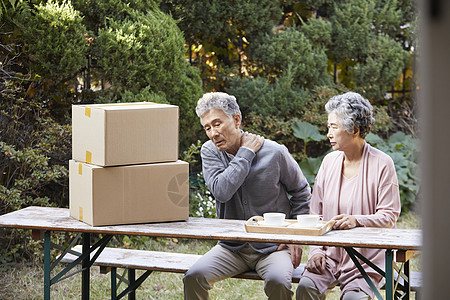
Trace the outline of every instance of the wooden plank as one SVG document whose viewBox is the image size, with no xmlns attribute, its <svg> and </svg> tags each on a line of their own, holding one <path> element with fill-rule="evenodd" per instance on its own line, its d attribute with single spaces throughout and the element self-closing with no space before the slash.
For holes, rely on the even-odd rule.
<svg viewBox="0 0 450 300">
<path fill-rule="evenodd" d="M 152 251 L 130 249 L 114 248 L 105 248 L 103 252 L 98 257 L 94 265 L 99 266 L 102 274 L 108 273 L 112 267 L 125 268 L 131 268 L 141 270 L 151 270 L 163 272 L 185 273 L 202 255 L 180 253 L 176 253 Z M 417 291 L 422 286 L 422 278 L 420 272 L 411 272 L 411 289 Z M 234 276 L 234 278 L 261 280 L 258 274 L 254 271 L 250 271 Z M 305 264 L 301 264 L 298 268 L 294 270 L 292 281 L 297 284 L 305 268 Z M 72 254 L 68 254 L 60 261 L 64 263 L 71 263 L 78 257 Z M 82 248 L 80 244 L 72 249 L 80 253 Z M 400 283 L 403 283 L 403 279 L 401 279 Z M 95 255 L 92 252 L 91 256 Z M 385 288 L 383 283 L 382 288 Z"/>
<path fill-rule="evenodd" d="M 131 249 L 113 248 L 105 248 L 103 252 L 99 256 L 94 264 L 97 266 L 149 270 L 162 271 L 166 272 L 183 273 L 187 271 L 202 255 L 153 251 L 148 251 Z M 68 253 L 60 262 L 69 263 L 75 260 L 77 256 Z M 81 253 L 81 244 L 72 249 Z M 95 254 L 96 250 L 91 254 L 91 258 Z"/>
<path fill-rule="evenodd" d="M 422 273 L 420 272 L 410 272 L 410 286 L 412 291 L 420 291 L 420 290 L 422 286 Z M 379 286 L 380 289 L 385 289 L 385 281 L 383 278 L 382 281 Z M 400 278 L 399 282 L 400 282 L 403 286 L 404 282 L 403 278 Z M 395 280 L 397 280 L 398 274 L 396 271 L 394 275 Z"/>
<path fill-rule="evenodd" d="M 69 217 L 69 209 L 44 207 L 30 207 L 0 216 L 0 227 L 5 227 L 44 230 L 127 235 L 139 235 L 159 237 L 187 238 L 217 240 L 282 243 L 333 246 L 347 246 L 361 248 L 372 248 L 400 250 L 421 250 L 422 235 L 421 230 L 405 229 L 365 228 L 359 227 L 349 230 L 333 230 L 321 236 L 294 235 L 259 233 L 249 233 L 245 231 L 244 220 L 225 220 L 202 218 L 191 218 L 187 221 L 158 223 L 108 226 L 94 227 Z"/>
<path fill-rule="evenodd" d="M 396 253 L 396 261 L 399 262 L 406 262 L 411 259 L 411 258 L 415 256 L 416 252 L 417 251 L 405 250 L 398 250 Z"/>
<path fill-rule="evenodd" d="M 185 273 L 202 255 L 180 253 L 176 253 L 152 251 L 130 249 L 114 248 L 105 248 L 94 263 L 95 266 L 99 266 L 102 274 L 108 273 L 112 267 L 133 269 L 158 271 L 162 272 Z M 262 280 L 255 271 L 249 271 L 233 276 L 236 278 Z M 298 283 L 305 266 L 303 263 L 298 268 L 294 270 L 292 282 Z M 61 261 L 63 263 L 70 263 L 77 259 L 77 256 L 68 253 Z M 81 253 L 81 244 L 71 249 L 77 252 Z M 93 256 L 95 252 L 90 255 Z"/>
<path fill-rule="evenodd" d="M 44 237 L 44 231 L 42 230 L 32 230 L 32 239 L 35 240 L 42 240 Z"/>
</svg>

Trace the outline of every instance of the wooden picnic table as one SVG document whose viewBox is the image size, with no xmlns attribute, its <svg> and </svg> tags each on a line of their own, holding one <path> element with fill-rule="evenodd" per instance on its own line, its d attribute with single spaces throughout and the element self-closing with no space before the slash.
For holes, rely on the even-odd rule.
<svg viewBox="0 0 450 300">
<path fill-rule="evenodd" d="M 100 254 L 113 235 L 130 235 L 160 237 L 253 242 L 266 242 L 294 244 L 344 247 L 367 280 L 367 276 L 362 269 L 358 259 L 370 264 L 355 248 L 376 248 L 385 250 L 385 270 L 378 270 L 386 279 L 386 299 L 396 299 L 403 293 L 409 299 L 409 260 L 411 251 L 421 250 L 422 230 L 400 229 L 370 228 L 359 227 L 349 230 L 334 230 L 320 236 L 277 234 L 255 233 L 246 232 L 244 226 L 245 220 L 226 220 L 206 218 L 190 218 L 186 221 L 93 227 L 69 216 L 69 210 L 64 208 L 36 207 L 29 207 L 0 216 L 0 227 L 31 229 L 35 238 L 44 237 L 44 299 L 50 299 L 50 286 L 63 279 L 59 274 L 52 279 L 50 275 L 51 268 L 50 263 L 50 249 L 53 245 L 50 240 L 51 231 L 82 233 L 83 255 L 79 258 L 82 262 L 82 299 L 89 299 L 89 270 L 96 258 L 90 259 L 91 252 L 96 251 Z M 401 287 L 403 291 L 394 289 L 399 286 L 394 277 L 394 270 L 403 275 L 404 283 Z M 91 244 L 90 234 L 102 234 L 103 238 L 92 246 Z M 374 285 L 373 288 L 377 298 L 382 299 Z M 74 244 L 70 244 L 64 251 L 68 253 Z M 399 261 L 402 267 L 396 266 Z M 397 254 L 397 260 L 393 255 Z"/>
</svg>

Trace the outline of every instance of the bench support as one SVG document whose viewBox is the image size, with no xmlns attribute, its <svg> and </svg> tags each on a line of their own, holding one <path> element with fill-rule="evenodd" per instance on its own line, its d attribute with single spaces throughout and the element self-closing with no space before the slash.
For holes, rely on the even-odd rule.
<svg viewBox="0 0 450 300">
<path fill-rule="evenodd" d="M 78 235 L 70 241 L 69 247 L 63 248 L 63 252 L 57 259 L 53 265 L 51 265 L 51 247 L 61 249 L 62 247 L 51 242 L 51 231 L 48 230 L 44 232 L 44 300 L 50 300 L 50 289 L 52 285 L 56 283 L 72 276 L 82 271 L 82 300 L 89 300 L 90 268 L 111 239 L 113 235 L 106 235 L 91 247 L 90 244 L 90 233 L 83 233 L 82 250 L 83 253 L 76 253 L 70 249 L 73 246 L 80 236 Z M 68 253 L 75 254 L 79 257 L 76 259 L 65 268 L 52 278 L 51 273 L 56 264 Z M 68 275 L 64 276 L 67 273 L 80 263 L 82 264 L 82 268 Z M 90 257 L 93 252 L 95 253 L 92 257 Z"/>
<path fill-rule="evenodd" d="M 136 269 L 128 269 L 128 281 L 122 276 L 120 282 L 124 282 L 128 284 L 128 287 L 117 296 L 117 291 L 120 285 L 121 284 L 117 285 L 117 271 L 117 267 L 111 267 L 111 299 L 116 300 L 120 299 L 127 295 L 128 295 L 128 300 L 135 300 L 136 298 L 135 292 L 153 271 L 152 270 L 148 270 L 137 279 L 135 278 L 136 274 L 135 275 Z"/>
<path fill-rule="evenodd" d="M 45 231 L 44 236 L 44 300 L 50 300 L 50 280 L 51 276 L 50 271 L 51 273 L 50 266 L 50 242 L 51 244 L 50 237 L 50 231 Z"/>
<path fill-rule="evenodd" d="M 359 262 L 356 257 L 357 256 L 361 259 L 366 263 L 367 259 L 362 259 L 364 257 L 358 253 L 356 250 L 350 247 L 344 247 L 344 248 L 349 255 L 355 265 L 363 276 L 366 281 L 374 293 L 376 298 L 379 300 L 383 300 L 383 299 L 379 291 L 365 271 Z M 369 264 L 372 268 L 374 266 L 373 265 L 370 261 Z"/>
<path fill-rule="evenodd" d="M 82 261 L 82 298 L 84 300 L 89 300 L 90 290 L 90 256 L 85 256 L 85 257 Z M 89 253 L 90 243 L 90 233 L 82 233 L 83 237 L 82 252 L 85 253 Z"/>
<path fill-rule="evenodd" d="M 92 258 L 90 262 L 100 267 L 100 271 L 103 275 L 111 271 L 111 299 L 120 299 L 127 295 L 129 299 L 133 299 L 136 290 L 153 271 L 180 273 L 185 273 L 200 257 L 200 255 L 192 254 L 175 253 L 117 248 L 94 249 L 90 254 Z M 386 253 L 388 258 L 386 262 L 386 272 L 368 260 L 361 253 L 350 247 L 345 249 L 353 259 L 354 262 L 364 271 L 360 264 L 365 263 L 371 267 L 382 276 L 387 276 L 388 281 L 384 287 L 378 286 L 379 289 L 388 288 L 387 297 L 389 297 L 390 291 L 394 291 L 390 299 L 398 299 L 407 297 L 400 297 L 400 292 L 411 289 L 416 291 L 420 286 L 420 272 L 412 272 L 409 277 L 409 264 L 406 262 L 399 267 L 394 263 L 392 250 Z M 68 264 L 76 263 L 81 264 L 82 260 L 80 256 L 82 251 L 82 245 L 78 245 L 71 249 L 61 261 Z M 248 271 L 232 277 L 246 279 L 261 280 L 257 273 L 253 271 Z M 293 272 L 292 282 L 298 283 L 305 266 L 301 265 Z M 144 270 L 144 272 L 137 280 L 135 270 Z M 123 269 L 123 274 L 121 275 L 117 272 L 117 268 Z M 126 286 L 119 291 L 122 281 Z M 382 299 L 377 289 L 377 299 Z M 97 258 L 97 250 L 103 252 Z M 128 259 L 132 255 L 133 261 L 129 263 Z M 366 278 L 371 282 L 370 278 L 366 273 Z M 90 250 L 96 247 L 95 244 Z M 406 292 L 403 296 L 408 295 Z"/>
<path fill-rule="evenodd" d="M 357 258 L 361 260 L 372 268 L 385 278 L 385 290 L 386 300 L 403 299 L 409 299 L 411 294 L 411 278 L 409 260 L 413 255 L 410 253 L 404 253 L 400 251 L 397 255 L 398 260 L 399 258 L 400 268 L 397 264 L 394 258 L 394 251 L 390 249 L 385 250 L 385 272 L 368 260 L 356 250 L 351 247 L 344 247 L 344 248 L 374 293 L 377 299 L 383 299 L 381 295 L 370 278 L 363 269 Z"/>
</svg>

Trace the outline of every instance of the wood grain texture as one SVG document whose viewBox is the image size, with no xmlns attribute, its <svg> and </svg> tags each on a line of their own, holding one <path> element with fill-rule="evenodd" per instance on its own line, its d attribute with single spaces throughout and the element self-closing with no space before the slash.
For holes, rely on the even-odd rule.
<svg viewBox="0 0 450 300">
<path fill-rule="evenodd" d="M 115 248 L 106 247 L 102 252 L 94 263 L 95 266 L 104 267 L 103 270 L 110 270 L 111 267 L 158 271 L 162 272 L 185 273 L 202 255 L 178 253 L 140 250 Z M 233 276 L 235 278 L 258 280 L 263 280 L 255 271 L 252 270 Z M 298 283 L 306 264 L 302 264 L 293 271 L 292 282 Z M 68 253 L 61 260 L 62 263 L 71 263 L 79 257 Z M 79 245 L 71 249 L 76 252 L 81 253 L 83 248 Z M 90 255 L 92 257 L 96 251 Z"/>
<path fill-rule="evenodd" d="M 265 219 L 260 216 L 256 216 L 249 219 L 245 224 L 245 228 L 247 232 L 259 233 L 282 234 L 307 235 L 320 236 L 330 231 L 335 221 L 332 220 L 328 221 L 323 221 L 320 223 L 321 227 L 316 227 L 308 228 L 304 227 L 300 228 L 298 227 L 272 226 L 263 226 L 258 224 Z M 299 223 L 295 220 L 286 219 L 285 222 L 292 224 Z"/>
<path fill-rule="evenodd" d="M 33 206 L 0 216 L 0 227 L 20 228 L 26 229 L 60 231 L 126 235 L 138 235 L 160 237 L 167 237 L 235 241 L 266 242 L 294 244 L 334 246 L 346 246 L 362 248 L 396 249 L 403 250 L 421 250 L 422 236 L 421 230 L 409 229 L 365 228 L 359 227 L 348 230 L 333 230 L 320 236 L 259 233 L 250 233 L 245 231 L 245 220 L 224 220 L 204 218 L 191 218 L 187 221 L 125 225 L 92 227 L 69 216 L 69 210 L 64 208 L 54 208 Z"/>
<path fill-rule="evenodd" d="M 109 272 L 111 267 L 124 268 L 129 268 L 141 270 L 148 270 L 164 272 L 185 273 L 202 255 L 178 253 L 140 250 L 115 248 L 106 247 L 93 264 L 101 267 Z M 422 277 L 420 272 L 411 272 L 411 289 L 415 291 L 419 290 L 422 285 Z M 249 271 L 233 276 L 235 278 L 258 280 L 262 280 L 260 276 L 254 271 Z M 306 265 L 302 264 L 293 271 L 292 280 L 293 283 L 298 283 Z M 78 257 L 69 253 L 61 259 L 61 263 L 71 263 Z M 79 245 L 71 249 L 81 254 L 83 246 Z M 94 255 L 95 251 L 91 254 L 91 258 Z M 403 284 L 403 278 L 399 281 Z M 397 278 L 397 272 L 394 277 Z M 108 273 L 106 271 L 102 273 Z"/>
</svg>

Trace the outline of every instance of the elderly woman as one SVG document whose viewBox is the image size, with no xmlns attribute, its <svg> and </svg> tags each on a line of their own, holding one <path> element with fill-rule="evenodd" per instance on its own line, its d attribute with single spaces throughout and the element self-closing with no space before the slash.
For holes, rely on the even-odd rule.
<svg viewBox="0 0 450 300">
<path fill-rule="evenodd" d="M 372 107 L 369 102 L 357 93 L 350 92 L 338 96 L 332 97 L 325 106 L 328 116 L 328 138 L 334 151 L 330 153 L 325 157 L 315 180 L 310 208 L 311 214 L 323 215 L 324 220 L 335 219 L 334 229 L 345 230 L 359 226 L 366 227 L 372 227 L 391 228 L 395 226 L 401 208 L 398 182 L 393 161 L 389 156 L 366 143 L 365 138 L 374 122 Z M 341 290 L 341 299 L 347 300 L 354 299 L 372 299 L 374 294 L 343 248 L 311 246 L 306 269 L 299 283 L 296 295 L 296 299 L 325 299 L 328 291 L 338 284 Z M 364 256 L 381 268 L 384 268 L 384 255 L 382 251 L 377 249 L 358 249 Z M 381 276 L 365 264 L 361 264 L 375 284 L 379 283 Z"/>
</svg>

